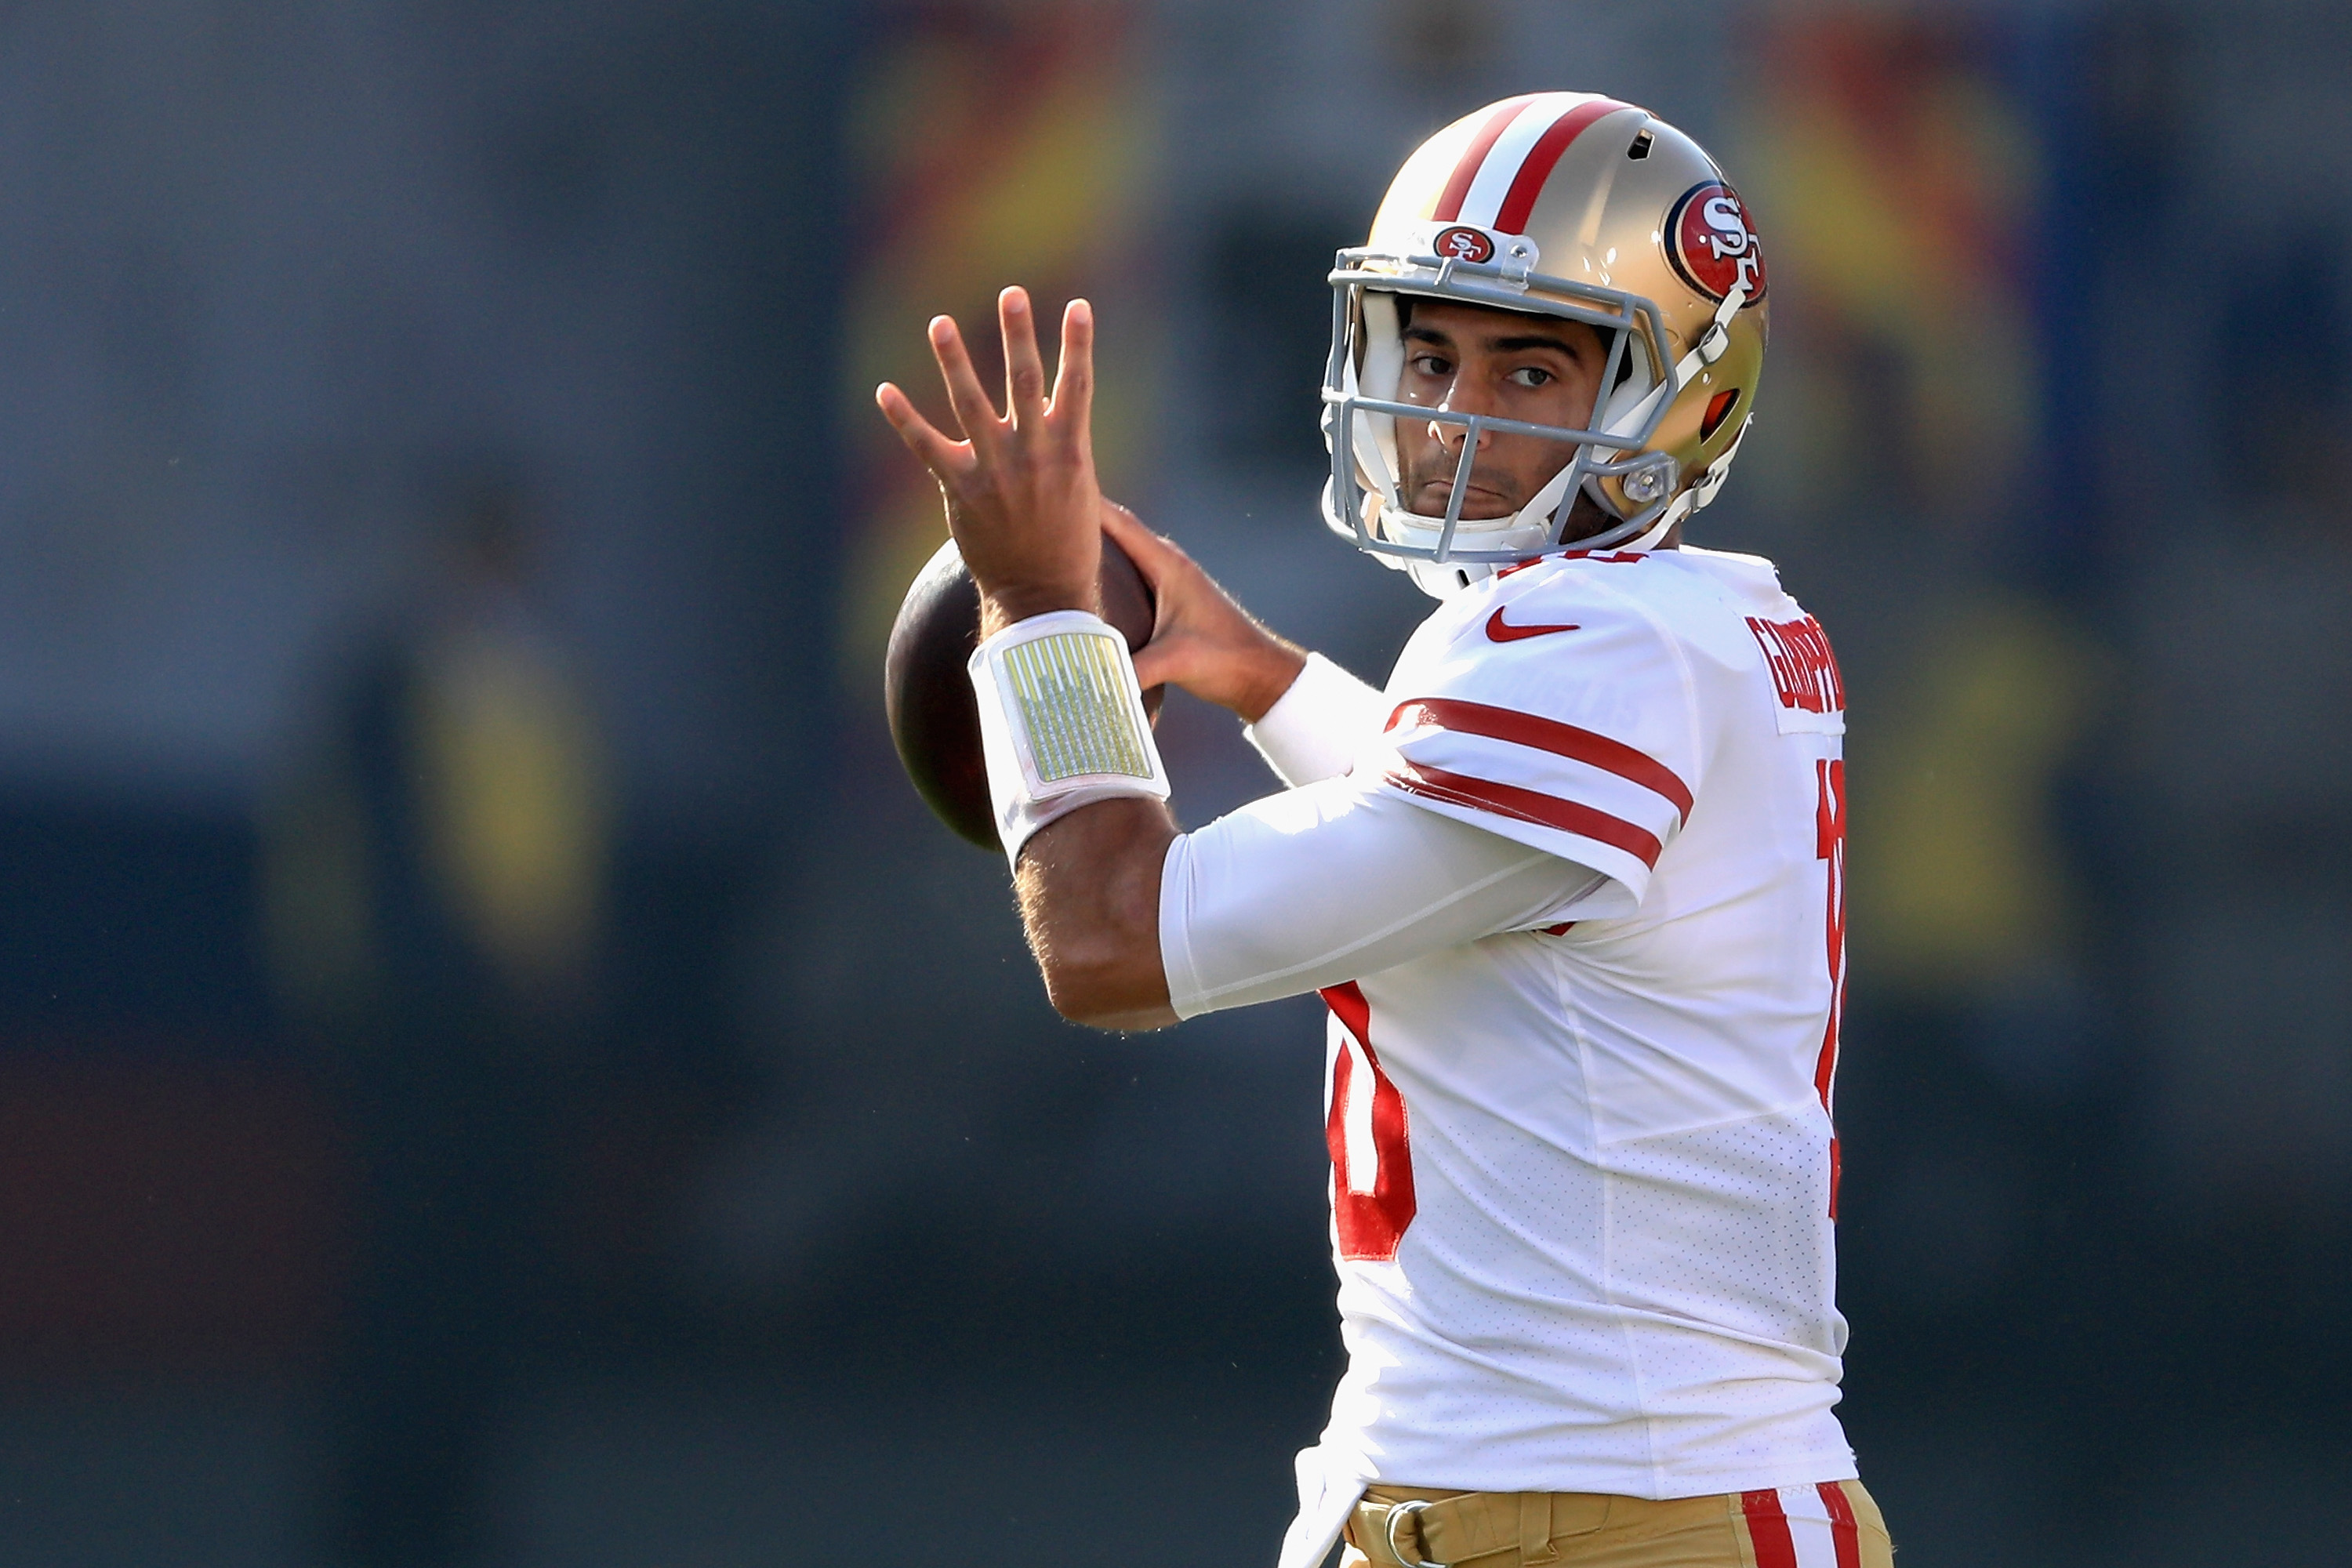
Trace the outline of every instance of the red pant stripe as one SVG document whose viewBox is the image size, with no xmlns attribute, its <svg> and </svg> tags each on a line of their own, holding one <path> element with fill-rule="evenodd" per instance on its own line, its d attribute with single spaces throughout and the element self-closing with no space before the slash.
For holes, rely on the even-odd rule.
<svg viewBox="0 0 2352 1568">
<path fill-rule="evenodd" d="M 1822 1482 L 1816 1487 L 1830 1518 L 1837 1568 L 1860 1568 L 1860 1545 L 1856 1518 L 1842 1483 Z"/>
<path fill-rule="evenodd" d="M 1800 1568 L 1789 1523 L 1775 1489 L 1742 1492 L 1741 1504 L 1749 1531 L 1757 1568 Z"/>
</svg>

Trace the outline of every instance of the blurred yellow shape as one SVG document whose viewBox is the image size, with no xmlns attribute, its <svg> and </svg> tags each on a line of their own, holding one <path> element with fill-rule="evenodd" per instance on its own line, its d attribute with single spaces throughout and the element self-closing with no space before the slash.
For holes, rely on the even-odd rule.
<svg viewBox="0 0 2352 1568">
<path fill-rule="evenodd" d="M 2067 871 L 2052 809 L 2053 784 L 2077 745 L 2103 684 L 2103 658 L 2095 646 L 2045 605 L 2018 599 L 1969 605 L 1931 638 L 1913 686 L 1876 743 L 1866 714 L 1858 723 L 1851 814 L 1852 931 L 1860 968 L 1874 986 L 1937 988 L 1968 984 L 2047 963 L 2063 954 L 2078 934 L 2081 903 Z"/>
<path fill-rule="evenodd" d="M 570 687 L 548 661 L 505 639 L 460 635 L 427 658 L 418 688 L 417 730 L 428 854 L 455 911 L 510 980 L 529 984 L 573 976 L 586 962 L 597 921 L 606 834 L 602 771 L 593 728 Z"/>
</svg>

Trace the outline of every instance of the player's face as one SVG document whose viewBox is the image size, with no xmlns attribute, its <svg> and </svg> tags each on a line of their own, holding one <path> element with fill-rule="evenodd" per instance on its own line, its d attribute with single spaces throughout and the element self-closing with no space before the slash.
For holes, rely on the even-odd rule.
<svg viewBox="0 0 2352 1568">
<path fill-rule="evenodd" d="M 1430 407 L 1570 428 L 1587 426 L 1606 363 L 1605 342 L 1597 330 L 1582 323 L 1427 299 L 1414 299 L 1402 336 L 1406 355 L 1399 400 Z M 1572 459 L 1574 446 L 1524 435 L 1481 432 L 1460 515 L 1466 520 L 1501 519 L 1517 511 Z M 1426 517 L 1444 514 L 1467 431 L 1446 422 L 1418 423 L 1401 417 L 1395 422 L 1402 498 L 1408 510 Z"/>
</svg>

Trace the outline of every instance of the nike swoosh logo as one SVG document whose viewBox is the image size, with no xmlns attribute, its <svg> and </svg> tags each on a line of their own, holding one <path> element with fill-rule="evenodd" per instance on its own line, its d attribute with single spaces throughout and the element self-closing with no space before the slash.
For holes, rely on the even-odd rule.
<svg viewBox="0 0 2352 1568">
<path fill-rule="evenodd" d="M 1486 632 L 1490 640 L 1500 643 L 1581 629 L 1578 625 L 1548 625 L 1513 626 L 1505 621 L 1503 609 L 1498 607 L 1486 624 Z"/>
</svg>

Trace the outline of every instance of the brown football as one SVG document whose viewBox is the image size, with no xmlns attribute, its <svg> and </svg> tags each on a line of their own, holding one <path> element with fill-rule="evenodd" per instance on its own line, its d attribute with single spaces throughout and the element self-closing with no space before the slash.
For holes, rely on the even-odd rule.
<svg viewBox="0 0 2352 1568">
<path fill-rule="evenodd" d="M 909 586 L 890 634 L 884 670 L 887 717 L 898 756 L 916 789 L 939 817 L 963 838 L 984 848 L 1000 848 L 982 752 L 976 700 L 966 666 L 979 640 L 980 605 L 976 587 L 951 539 L 930 558 Z M 1132 652 L 1150 640 L 1157 610 L 1149 586 L 1126 552 L 1108 535 L 1103 541 L 1099 582 L 1104 618 L 1124 636 Z M 1164 689 L 1157 686 L 1143 692 L 1146 710 L 1156 721 Z"/>
</svg>

